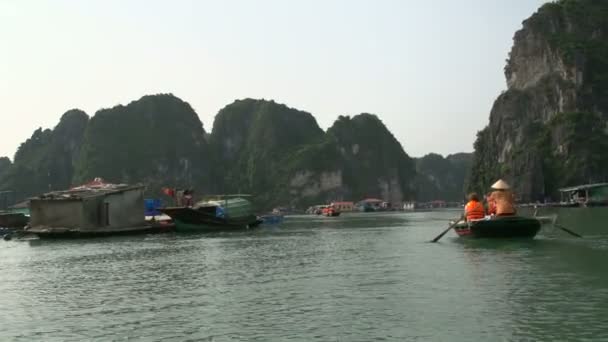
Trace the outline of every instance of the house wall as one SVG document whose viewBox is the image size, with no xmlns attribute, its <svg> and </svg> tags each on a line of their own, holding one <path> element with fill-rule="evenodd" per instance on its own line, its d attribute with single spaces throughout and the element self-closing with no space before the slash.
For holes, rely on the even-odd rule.
<svg viewBox="0 0 608 342">
<path fill-rule="evenodd" d="M 30 227 L 43 227 L 66 228 L 85 230 L 92 230 L 143 226 L 145 223 L 144 212 L 143 187 L 130 190 L 70 201 L 64 200 L 31 200 L 30 205 L 31 216 L 30 221 Z"/>
<path fill-rule="evenodd" d="M 109 204 L 108 208 L 109 210 L 109 226 L 114 228 L 121 227 L 131 227 L 142 226 L 145 224 L 144 209 L 144 203 L 143 188 L 139 188 L 112 194 L 106 196 L 104 202 Z"/>
<path fill-rule="evenodd" d="M 93 230 L 106 227 L 105 220 L 104 206 L 104 202 L 105 196 L 99 196 L 87 198 L 83 200 L 83 217 L 84 217 L 82 226 L 80 228 L 83 230 Z"/>
<path fill-rule="evenodd" d="M 81 227 L 83 224 L 83 206 L 81 201 L 53 200 L 30 200 L 30 227 L 54 227 L 77 228 Z"/>
</svg>

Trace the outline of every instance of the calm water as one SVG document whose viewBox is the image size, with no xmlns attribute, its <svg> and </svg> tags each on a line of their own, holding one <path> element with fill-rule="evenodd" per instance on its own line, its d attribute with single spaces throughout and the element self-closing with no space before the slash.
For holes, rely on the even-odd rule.
<svg viewBox="0 0 608 342">
<path fill-rule="evenodd" d="M 354 214 L 333 218 L 311 217 L 290 217 L 279 227 L 244 232 L 207 235 L 156 235 L 65 241 L 0 241 L 0 340 L 31 341 L 133 340 L 272 341 L 368 341 L 377 340 L 410 341 L 608 340 L 608 232 L 581 241 L 558 234 L 546 234 L 531 241 L 460 241 L 451 232 L 435 245 L 427 242 L 445 228 L 447 220 L 458 215 L 452 211 L 402 214 Z"/>
</svg>

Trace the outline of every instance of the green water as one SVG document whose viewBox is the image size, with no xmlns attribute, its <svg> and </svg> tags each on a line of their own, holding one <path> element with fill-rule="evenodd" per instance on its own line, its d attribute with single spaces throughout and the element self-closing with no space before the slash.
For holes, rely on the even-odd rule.
<svg viewBox="0 0 608 342">
<path fill-rule="evenodd" d="M 423 213 L 369 214 L 344 215 L 334 218 L 301 216 L 287 218 L 282 226 L 241 232 L 200 235 L 154 235 L 66 241 L 0 241 L 0 341 L 81 341 L 86 340 L 185 341 L 522 341 L 587 341 L 608 340 L 608 231 L 585 240 L 577 240 L 558 234 L 549 234 L 530 241 L 461 241 L 451 232 L 436 245 L 427 242 L 445 228 L 448 220 L 459 215 L 454 212 L 428 212 Z"/>
</svg>

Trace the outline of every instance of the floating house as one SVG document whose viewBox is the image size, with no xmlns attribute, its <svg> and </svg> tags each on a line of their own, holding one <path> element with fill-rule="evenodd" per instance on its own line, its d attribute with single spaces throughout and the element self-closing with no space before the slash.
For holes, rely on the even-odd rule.
<svg viewBox="0 0 608 342">
<path fill-rule="evenodd" d="M 94 181 L 68 190 L 51 192 L 30 199 L 29 203 L 30 213 L 30 223 L 26 231 L 45 237 L 73 235 L 106 235 L 111 234 L 145 232 L 153 228 L 145 224 L 143 208 L 144 208 L 144 199 L 143 194 L 145 187 L 141 185 L 114 184 L 106 183 L 97 177 Z"/>
<path fill-rule="evenodd" d="M 346 201 L 343 201 L 339 202 L 334 202 L 329 205 L 340 212 L 352 212 L 354 209 L 354 202 Z"/>
<path fill-rule="evenodd" d="M 595 184 L 589 184 L 581 185 L 559 189 L 561 196 L 561 205 L 570 206 L 608 206 L 608 183 L 597 183 Z"/>
<path fill-rule="evenodd" d="M 356 208 L 360 211 L 369 212 L 386 210 L 390 208 L 390 203 L 384 201 L 380 199 L 374 198 L 369 198 L 362 200 L 356 204 Z"/>
</svg>

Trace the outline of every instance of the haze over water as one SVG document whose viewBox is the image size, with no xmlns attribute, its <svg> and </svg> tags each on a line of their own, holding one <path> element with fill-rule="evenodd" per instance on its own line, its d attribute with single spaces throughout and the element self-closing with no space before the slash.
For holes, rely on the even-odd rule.
<svg viewBox="0 0 608 342">
<path fill-rule="evenodd" d="M 305 341 L 437 340 L 450 341 L 542 340 L 547 341 L 608 340 L 608 276 L 605 263 L 608 256 L 608 235 L 594 235 L 580 241 L 546 230 L 532 241 L 461 241 L 450 232 L 436 245 L 427 242 L 441 231 L 456 212 L 443 212 L 343 215 L 337 218 L 302 216 L 288 217 L 282 226 L 242 232 L 193 235 L 174 234 L 59 241 L 14 241 L 0 243 L 0 340 L 30 341 L 37 340 L 54 341 L 108 340 Z"/>
</svg>

